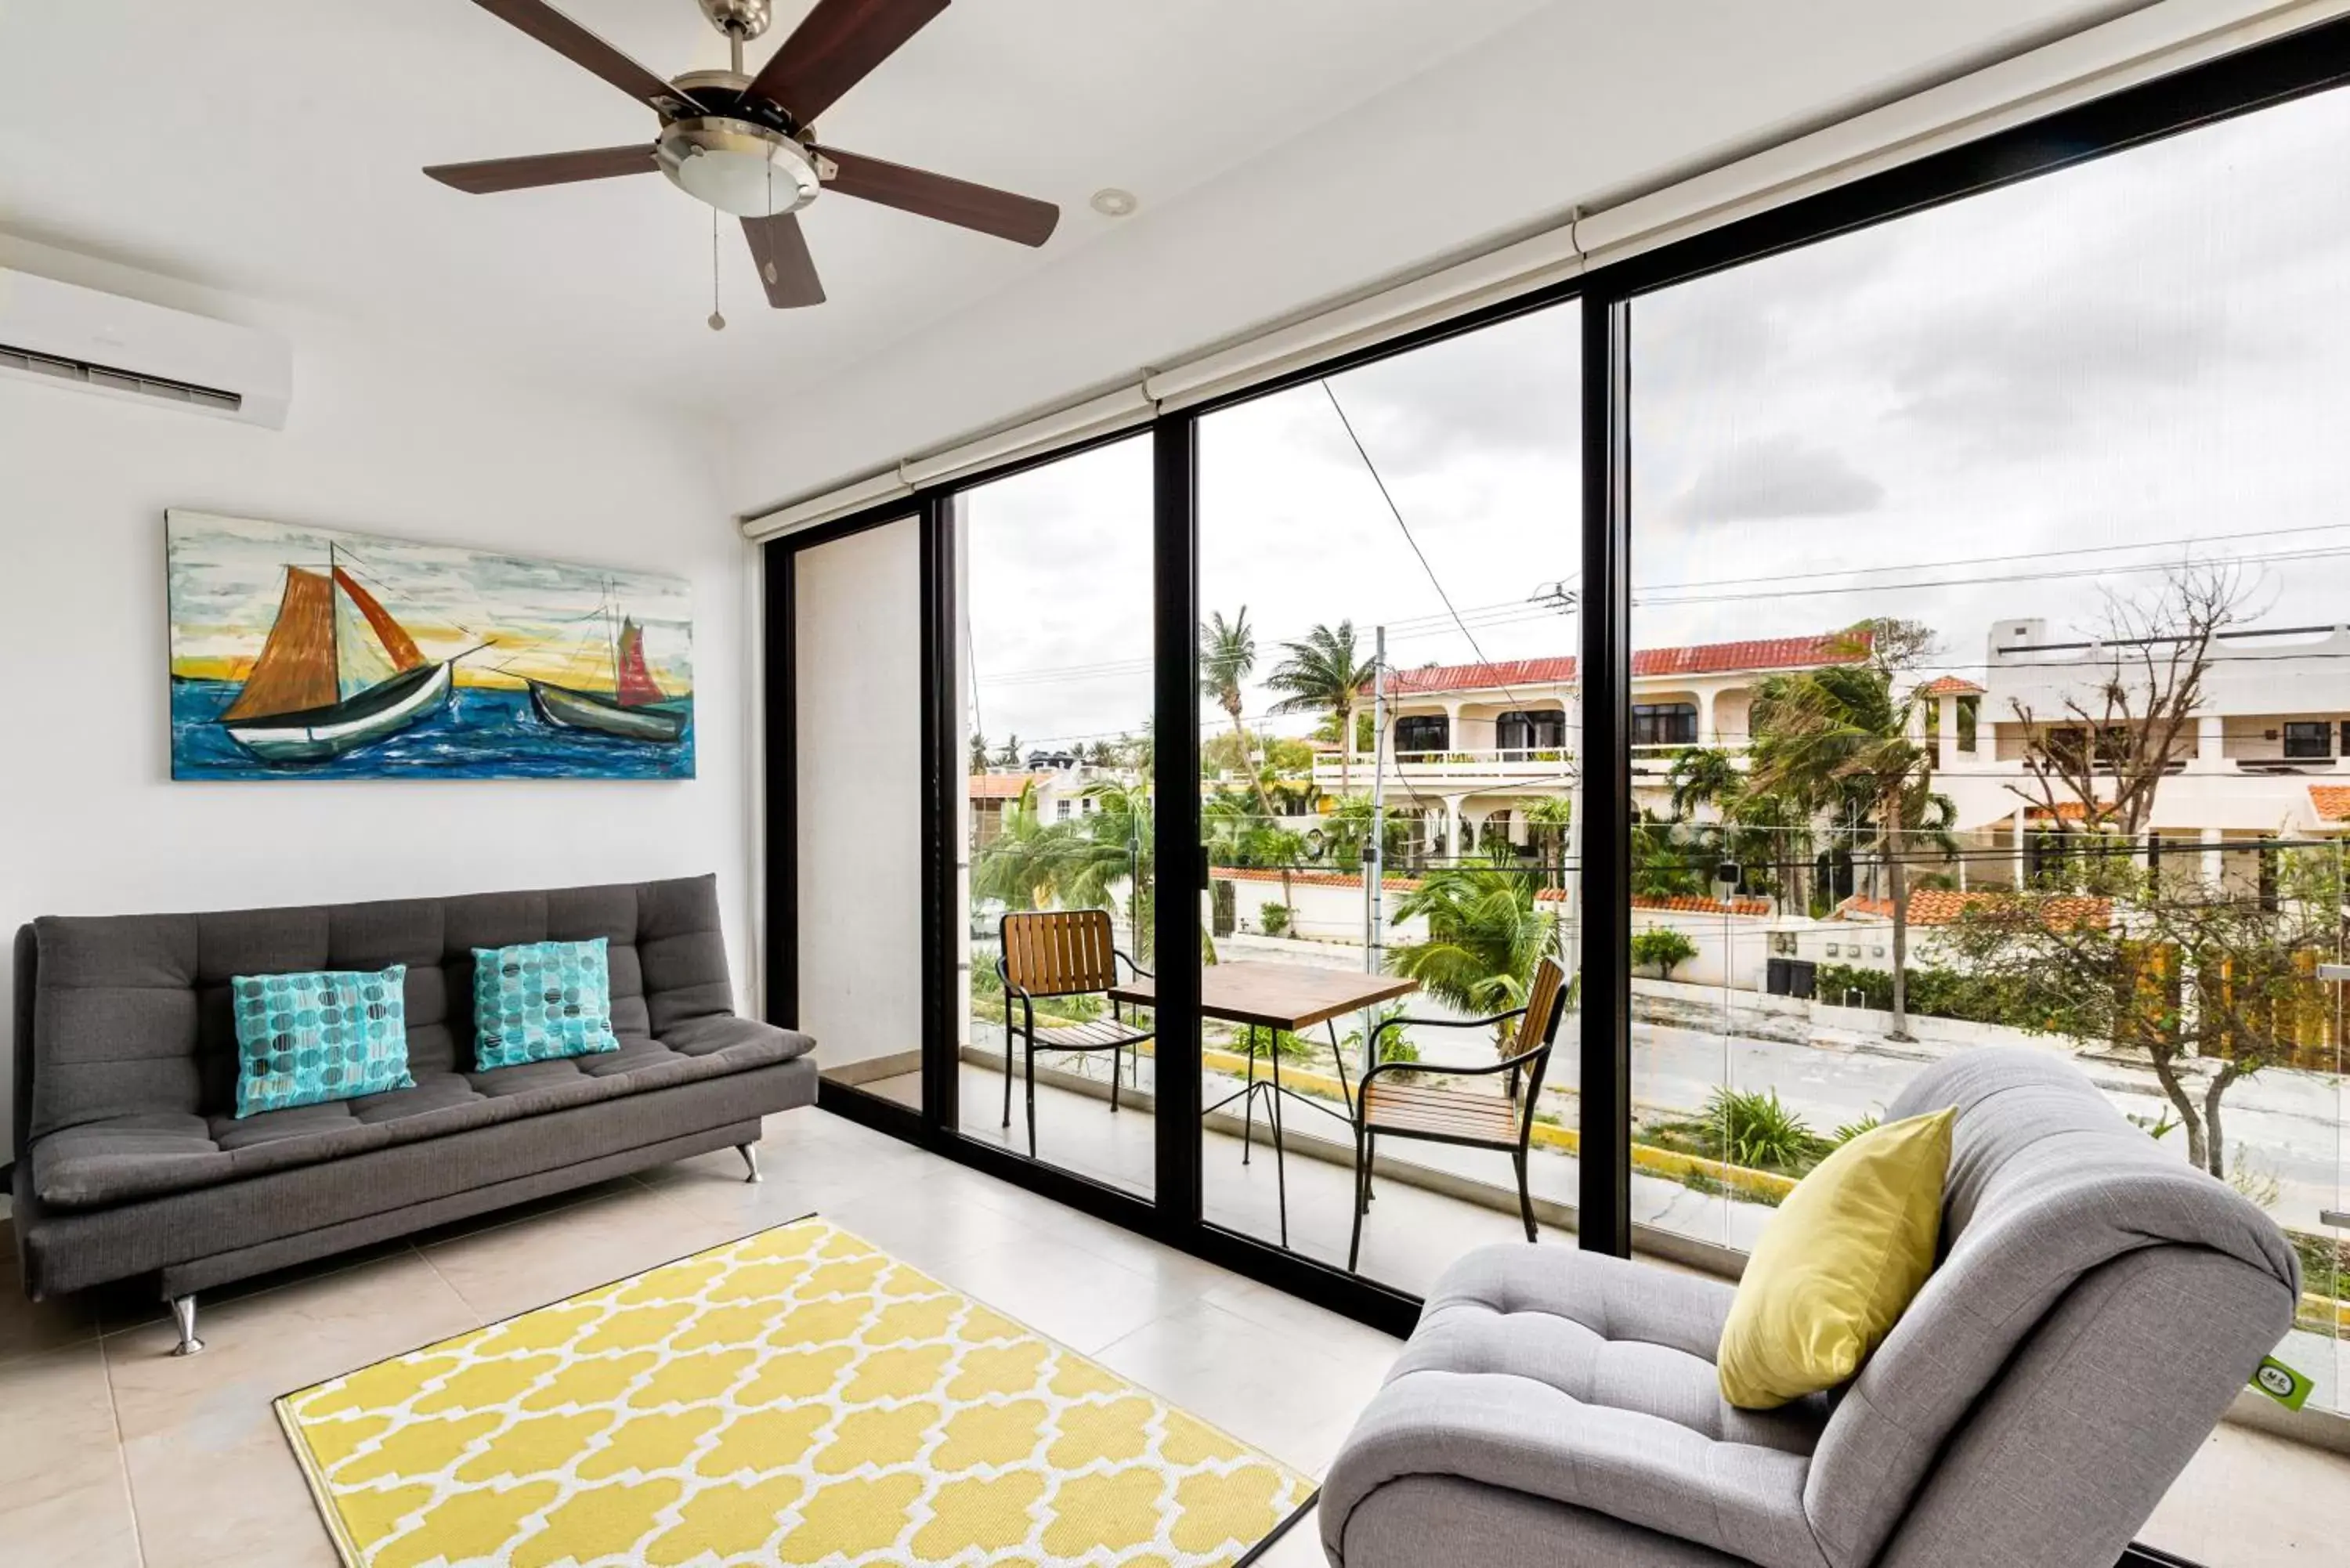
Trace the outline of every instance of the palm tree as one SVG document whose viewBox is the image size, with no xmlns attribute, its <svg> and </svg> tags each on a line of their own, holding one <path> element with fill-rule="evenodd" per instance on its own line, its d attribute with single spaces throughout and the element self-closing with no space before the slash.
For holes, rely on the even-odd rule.
<svg viewBox="0 0 2350 1568">
<path fill-rule="evenodd" d="M 1153 768 L 1155 746 L 1155 718 L 1146 717 L 1140 735 L 1121 734 L 1119 742 L 1120 755 L 1124 764 L 1148 776 Z"/>
<path fill-rule="evenodd" d="M 1710 805 L 1719 807 L 1726 818 L 1741 793 L 1743 781 L 1736 762 L 1729 752 L 1715 748 L 1694 748 L 1678 754 L 1669 775 L 1671 811 L 1676 818 L 1690 819 L 1700 806 Z"/>
<path fill-rule="evenodd" d="M 1130 936 L 1138 957 L 1147 961 L 1152 954 L 1155 871 L 1155 832 L 1149 786 L 1106 781 L 1088 785 L 1083 794 L 1096 803 L 1096 810 L 1060 826 L 1071 830 L 1072 846 L 1057 865 L 1057 888 L 1066 908 L 1110 908 L 1118 884 L 1125 884 Z"/>
<path fill-rule="evenodd" d="M 970 735 L 969 772 L 974 774 L 983 774 L 989 770 L 990 755 L 988 744 L 983 733 L 975 730 Z"/>
<path fill-rule="evenodd" d="M 1284 907 L 1294 907 L 1292 875 L 1306 846 L 1302 835 L 1272 823 L 1251 811 L 1246 798 L 1222 789 L 1201 805 L 1202 837 L 1212 865 L 1276 869 L 1281 877 Z"/>
<path fill-rule="evenodd" d="M 1919 837 L 1947 841 L 1951 803 L 1932 790 L 1934 749 L 1910 738 L 1915 685 L 1897 695 L 1893 649 L 1922 643 L 1922 629 L 1882 621 L 1856 628 L 1850 645 L 1866 660 L 1767 678 L 1758 689 L 1752 710 L 1755 739 L 1749 784 L 1753 790 L 1780 794 L 1816 809 L 1843 797 L 1865 801 L 1866 818 L 1883 857 L 1892 906 L 1892 1039 L 1908 1041 L 1906 979 L 1909 890 L 1904 851 Z"/>
<path fill-rule="evenodd" d="M 1710 831 L 1675 820 L 1656 818 L 1644 810 L 1638 812 L 1630 831 L 1631 891 L 1636 897 L 1657 898 L 1699 896 L 1708 888 L 1707 864 L 1712 859 Z"/>
<path fill-rule="evenodd" d="M 1373 803 L 1368 794 L 1349 794 L 1334 803 L 1325 815 L 1333 852 L 1341 866 L 1349 870 L 1360 868 L 1364 850 L 1372 834 Z M 1389 815 L 1385 817 L 1381 857 L 1383 863 L 1405 854 L 1409 836 L 1409 825 L 1399 815 Z"/>
<path fill-rule="evenodd" d="M 1052 901 L 1058 890 L 1068 857 L 1069 836 L 1063 830 L 1069 825 L 1044 823 L 1032 782 L 1005 811 L 997 835 L 979 851 L 972 868 L 971 892 L 975 899 L 994 899 L 1013 910 L 1035 909 Z"/>
<path fill-rule="evenodd" d="M 1430 871 L 1396 907 L 1397 921 L 1426 917 L 1429 940 L 1392 949 L 1388 962 L 1395 973 L 1418 981 L 1422 991 L 1442 1002 L 1471 1012 L 1496 1013 L 1522 1006 L 1536 964 L 1555 944 L 1555 917 L 1536 908 L 1531 878 L 1496 857 L 1483 862 Z M 1514 1033 L 1509 1021 L 1495 1025 L 1497 1055 L 1510 1055 Z"/>
<path fill-rule="evenodd" d="M 1008 736 L 996 759 L 997 765 L 1007 768 L 1017 768 L 1021 763 L 1021 753 L 1019 741 L 1016 732 Z"/>
<path fill-rule="evenodd" d="M 1317 624 L 1303 640 L 1282 644 L 1287 657 L 1269 674 L 1264 683 L 1269 689 L 1288 694 L 1272 707 L 1273 713 L 1326 712 L 1333 718 L 1340 742 L 1340 794 L 1349 794 L 1353 731 L 1352 718 L 1364 686 L 1375 676 L 1375 665 L 1359 658 L 1352 620 L 1342 620 L 1336 628 Z"/>
<path fill-rule="evenodd" d="M 1573 817 L 1573 797 L 1565 794 L 1544 797 L 1525 807 L 1524 817 L 1545 868 L 1545 876 L 1551 886 L 1565 887 L 1566 837 Z"/>
<path fill-rule="evenodd" d="M 1201 691 L 1228 715 L 1235 734 L 1243 772 L 1253 786 L 1260 808 L 1269 825 L 1274 815 L 1273 805 L 1253 764 L 1249 736 L 1243 718 L 1245 684 L 1257 658 L 1244 605 L 1229 623 L 1219 611 L 1213 611 L 1200 629 Z"/>
</svg>

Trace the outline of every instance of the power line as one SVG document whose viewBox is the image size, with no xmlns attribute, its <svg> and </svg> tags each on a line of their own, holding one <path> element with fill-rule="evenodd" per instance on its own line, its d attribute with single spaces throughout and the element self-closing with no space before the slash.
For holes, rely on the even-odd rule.
<svg viewBox="0 0 2350 1568">
<path fill-rule="evenodd" d="M 1447 610 L 1481 663 L 1492 664 L 1460 614 L 1399 510 L 1387 484 L 1349 420 L 1327 377 L 1319 379 L 1319 383 L 1392 517 Z M 1507 685 L 1499 687 L 1513 702 L 1520 700 Z"/>
<path fill-rule="evenodd" d="M 2018 559 L 2017 550 L 2003 555 L 1864 566 L 1828 567 L 1769 576 L 1648 584 L 1650 590 L 1742 586 L 1893 571 L 1938 569 L 1971 565 L 1993 565 Z M 2107 545 L 2032 549 L 2033 557 L 2060 556 L 2200 545 L 2216 541 L 2266 538 L 2320 532 L 2334 532 L 2350 528 L 2350 522 L 2247 530 Z"/>
</svg>

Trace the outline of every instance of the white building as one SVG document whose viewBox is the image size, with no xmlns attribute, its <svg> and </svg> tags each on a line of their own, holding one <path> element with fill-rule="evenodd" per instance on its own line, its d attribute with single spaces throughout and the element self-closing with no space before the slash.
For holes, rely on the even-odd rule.
<svg viewBox="0 0 2350 1568">
<path fill-rule="evenodd" d="M 2205 698 L 2156 797 L 2148 853 L 2199 853 L 2212 874 L 2249 874 L 2258 841 L 2338 835 L 2350 821 L 2350 628 L 2282 628 L 2227 633 L 2204 681 Z M 1394 670 L 1382 694 L 1390 728 L 1384 778 L 1388 811 L 1421 822 L 1420 846 L 1430 854 L 1460 854 L 1501 836 L 1521 846 L 1532 837 L 1523 814 L 1533 802 L 1573 794 L 1582 731 L 1576 659 L 1562 657 Z M 2044 620 L 2011 620 L 1991 628 L 1981 681 L 1947 674 L 1919 688 L 1918 736 L 1937 749 L 1936 789 L 1952 799 L 1963 855 L 1953 869 L 1962 883 L 2011 882 L 2032 868 L 2037 827 L 2052 826 L 2032 763 L 2033 734 L 2064 728 L 2066 695 L 2092 691 L 2115 665 L 2115 651 L 2091 642 L 2052 639 Z M 1694 746 L 1744 751 L 1754 690 L 1766 677 L 1859 659 L 1841 633 L 1636 651 L 1630 721 L 1635 800 L 1654 814 L 1667 813 L 1671 760 Z M 1334 750 L 1316 758 L 1315 782 L 1332 794 L 1339 788 L 1340 759 Z M 1369 788 L 1374 759 L 1359 752 L 1348 763 L 1353 789 Z"/>
</svg>

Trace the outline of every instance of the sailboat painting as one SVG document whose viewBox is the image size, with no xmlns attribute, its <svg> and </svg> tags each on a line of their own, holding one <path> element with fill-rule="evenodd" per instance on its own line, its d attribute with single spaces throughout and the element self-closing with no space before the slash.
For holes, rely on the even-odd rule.
<svg viewBox="0 0 2350 1568">
<path fill-rule="evenodd" d="M 410 777 L 678 779 L 694 774 L 690 585 L 681 579 L 176 510 L 167 513 L 172 777 L 184 780 Z"/>
</svg>

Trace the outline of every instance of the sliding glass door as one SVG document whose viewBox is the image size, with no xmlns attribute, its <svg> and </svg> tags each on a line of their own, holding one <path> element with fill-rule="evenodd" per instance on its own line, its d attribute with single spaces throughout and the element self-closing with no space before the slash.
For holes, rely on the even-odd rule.
<svg viewBox="0 0 2350 1568">
<path fill-rule="evenodd" d="M 1647 1251 L 1731 1275 L 1788 1189 L 1839 1143 L 1889 1115 L 1924 1065 L 1984 1044 L 2071 1056 L 2152 1139 L 2262 1205 L 2290 1234 L 2309 1286 L 2285 1356 L 2340 1410 L 2349 1308 L 2342 1002 L 2350 768 L 2344 387 L 2350 384 L 2350 97 L 2281 48 L 2231 60 L 1616 263 L 1549 290 L 1090 441 L 935 486 L 769 547 L 770 1010 L 818 1033 L 827 1099 L 970 1162 L 1392 1327 L 1461 1251 L 1491 1240 Z"/>
<path fill-rule="evenodd" d="M 1671 1241 L 1744 1252 L 1791 1186 L 1838 1144 L 1878 1122 L 1926 1065 L 1985 1044 L 2027 1045 L 2075 1059 L 2148 1137 L 2266 1209 L 2302 1254 L 2309 1296 L 2283 1357 L 2315 1378 L 2314 1402 L 2342 1410 L 2341 1003 L 2317 968 L 2342 961 L 2342 830 L 2350 815 L 2350 452 L 2337 433 L 2350 411 L 2350 91 L 2302 99 L 1638 296 L 1631 304 L 1633 1064 L 1635 1217 Z M 2172 219 L 2191 202 L 2195 237 L 2182 244 Z"/>
<path fill-rule="evenodd" d="M 951 688 L 958 715 L 955 767 L 952 1001 L 959 1063 L 958 1129 L 965 1136 L 1145 1197 L 1154 1189 L 1154 1090 L 1159 1053 L 1150 1005 L 1120 1000 L 1116 988 L 1150 980 L 1155 885 L 1152 797 L 1151 501 L 1148 437 L 1121 441 L 958 493 L 942 509 L 957 576 Z"/>
<path fill-rule="evenodd" d="M 1570 302 L 1207 413 L 1199 422 L 1198 802 L 1208 885 L 1200 899 L 1201 1177 L 1207 1222 L 1414 1293 L 1471 1246 L 1533 1236 L 1568 1246 L 1575 1189 L 1577 1040 L 1572 990 L 1543 983 L 1576 964 L 1577 607 L 1581 583 L 1579 318 Z"/>
</svg>

